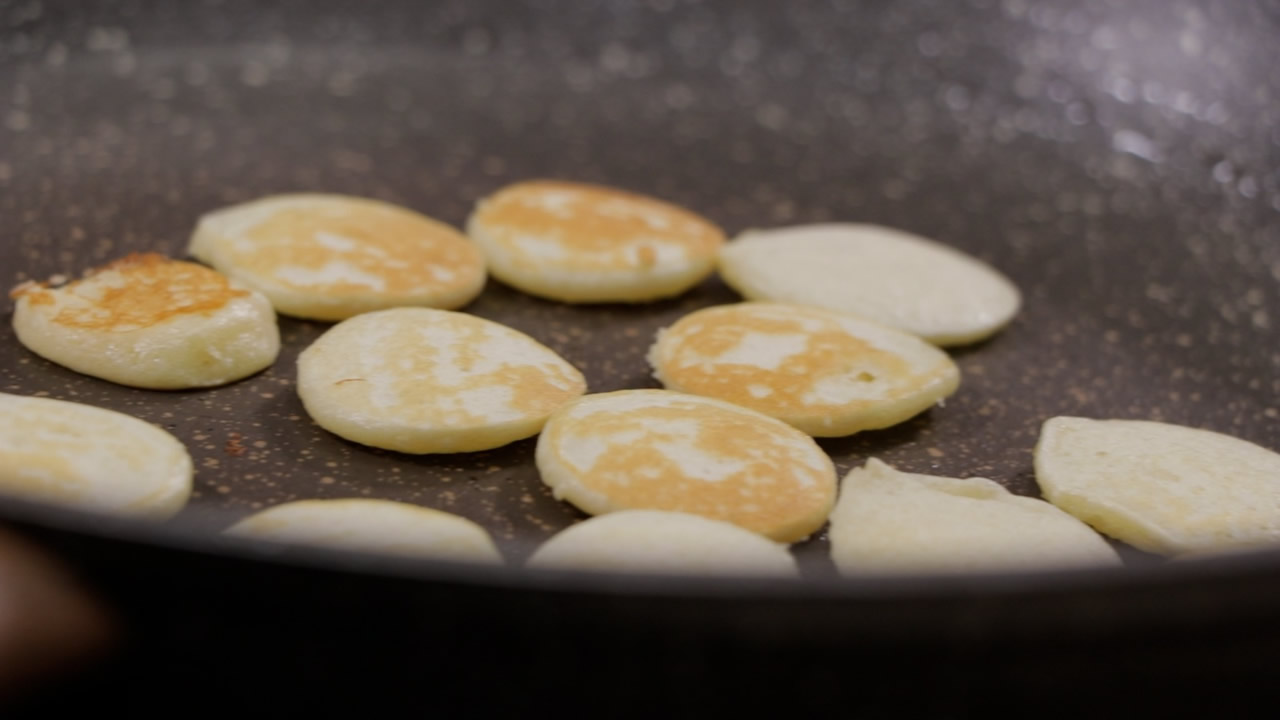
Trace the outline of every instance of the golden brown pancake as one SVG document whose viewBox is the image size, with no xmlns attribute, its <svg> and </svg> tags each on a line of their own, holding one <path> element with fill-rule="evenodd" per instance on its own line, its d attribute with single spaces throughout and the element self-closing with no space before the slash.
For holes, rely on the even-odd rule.
<svg viewBox="0 0 1280 720">
<path fill-rule="evenodd" d="M 193 263 L 172 260 L 156 253 L 134 254 L 91 272 L 87 277 L 57 288 L 31 284 L 15 289 L 14 329 L 20 341 L 33 352 L 72 370 L 126 385 L 155 389 L 173 389 L 214 386 L 240 379 L 268 367 L 277 358 L 280 342 L 275 316 L 266 298 L 212 270 Z"/>
<path fill-rule="evenodd" d="M 452 309 L 468 304 L 482 290 L 486 275 L 483 254 L 456 229 L 407 209 L 374 200 L 337 195 L 295 194 L 274 196 L 212 212 L 201 218 L 191 241 L 190 254 L 265 294 L 281 314 L 320 320 L 341 320 L 363 312 L 401 306 L 419 306 Z"/>
<path fill-rule="evenodd" d="M 538 442 L 536 462 L 543 481 L 560 497 L 592 515 L 631 509 L 665 510 L 695 514 L 732 523 L 785 543 L 807 537 L 824 523 L 836 495 L 835 471 L 831 461 L 810 437 L 785 424 L 754 411 L 717 400 L 661 390 L 627 390 L 584 397 L 551 415 Z"/>
<path fill-rule="evenodd" d="M 524 334 L 500 324 L 462 313 L 422 308 L 398 308 L 360 315 L 336 325 L 300 354 L 298 362 L 298 392 L 308 412 L 319 425 L 340 436 L 367 445 L 409 453 L 441 453 L 474 451 L 496 447 L 536 434 L 552 411 L 586 392 L 583 375 L 553 351 Z"/>
<path fill-rule="evenodd" d="M 650 197 L 606 187 L 557 181 L 540 180 L 512 184 L 480 202 L 467 224 L 468 235 L 483 249 L 495 278 L 531 294 L 567 302 L 640 302 L 676 295 L 694 286 L 712 272 L 717 251 L 724 241 L 723 232 L 704 218 L 679 207 Z"/>
<path fill-rule="evenodd" d="M 830 437 L 892 426 L 922 412 L 957 390 L 960 371 L 945 353 L 914 336 L 851 316 L 818 308 L 766 303 L 742 303 L 703 309 L 686 316 L 661 333 L 648 355 L 656 376 L 668 389 L 716 398 L 748 407 L 783 421 L 814 436 Z"/>
</svg>

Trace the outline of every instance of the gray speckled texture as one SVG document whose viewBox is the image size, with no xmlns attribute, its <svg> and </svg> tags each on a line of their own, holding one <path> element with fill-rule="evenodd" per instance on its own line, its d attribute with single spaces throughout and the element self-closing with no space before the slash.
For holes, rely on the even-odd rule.
<svg viewBox="0 0 1280 720">
<path fill-rule="evenodd" d="M 1280 450 L 1280 78 L 1280 6 L 1273 2 L 909 2 L 887 3 L 510 2 L 70 3 L 0 0 L 0 281 L 8 284 L 83 270 L 138 249 L 181 255 L 199 213 L 269 193 L 310 190 L 357 194 L 401 203 L 460 227 L 476 199 L 513 180 L 545 176 L 599 182 L 660 196 L 706 215 L 729 230 L 828 220 L 879 222 L 942 240 L 997 265 L 1025 291 L 1025 310 L 1002 335 L 954 354 L 964 374 L 961 390 L 942 407 L 894 429 L 823 442 L 842 473 L 872 454 L 909 471 L 990 477 L 1021 493 L 1035 494 L 1030 455 L 1042 420 L 1060 414 L 1164 420 L 1222 431 Z M 405 500 L 458 513 L 485 524 L 513 560 L 581 515 L 550 497 L 532 467 L 533 440 L 469 456 L 410 457 L 352 446 L 309 422 L 293 389 L 294 359 L 325 326 L 282 318 L 285 349 L 274 369 L 213 392 L 159 393 L 118 387 L 55 367 L 20 348 L 6 321 L 0 331 L 0 391 L 46 395 L 124 410 L 168 428 L 188 444 L 198 467 L 193 504 L 174 521 L 211 532 L 258 508 L 298 498 L 364 496 Z M 467 310 L 530 333 L 584 370 L 593 391 L 654 386 L 643 356 L 656 329 L 699 307 L 737 299 L 714 278 L 680 299 L 644 306 L 573 307 L 541 301 L 493 283 Z M 814 573 L 825 567 L 825 538 L 796 550 Z"/>
</svg>

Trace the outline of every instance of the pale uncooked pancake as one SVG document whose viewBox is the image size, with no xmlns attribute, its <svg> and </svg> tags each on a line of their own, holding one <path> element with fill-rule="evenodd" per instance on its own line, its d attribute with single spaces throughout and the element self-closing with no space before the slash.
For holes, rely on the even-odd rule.
<svg viewBox="0 0 1280 720">
<path fill-rule="evenodd" d="M 29 349 L 47 359 L 76 371 L 125 385 L 153 389 L 176 389 L 216 386 L 243 378 L 272 365 L 281 346 L 275 314 L 266 298 L 212 270 L 193 263 L 172 260 L 157 254 L 134 254 L 96 270 L 83 279 L 55 288 L 32 284 L 16 289 L 13 323 L 18 339 Z"/>
<path fill-rule="evenodd" d="M 632 573 L 654 573 L 711 576 L 743 576 L 747 575 L 798 576 L 797 565 L 785 546 L 730 523 L 684 513 L 652 510 L 627 510 L 591 518 L 561 531 L 538 548 L 528 561 L 528 567 Z"/>
<path fill-rule="evenodd" d="M 360 315 L 334 326 L 301 354 L 298 361 L 298 392 L 308 412 L 320 426 L 344 438 L 367 445 L 409 453 L 449 453 L 491 449 L 536 434 L 553 411 L 586 392 L 583 375 L 553 351 L 524 334 L 500 324 L 458 312 L 420 308 L 399 308 Z"/>
<path fill-rule="evenodd" d="M 813 305 L 851 313 L 914 334 L 938 345 L 955 345 L 978 341 L 998 331 L 1010 321 L 1021 306 L 1020 292 L 1007 278 L 989 266 L 949 246 L 894 229 L 864 224 L 818 224 L 746 232 L 724 247 L 720 253 L 719 270 L 726 283 L 749 299 Z"/>
<path fill-rule="evenodd" d="M 668 510 L 695 514 L 732 523 L 779 541 L 792 542 L 808 536 L 824 523 L 834 501 L 836 489 L 834 465 L 811 437 L 781 422 L 754 411 L 718 400 L 662 390 L 628 390 L 587 396 L 559 410 L 549 419 L 537 444 L 536 463 L 542 479 L 556 495 L 592 515 L 632 509 Z"/>
<path fill-rule="evenodd" d="M 707 220 L 691 212 L 656 199 L 606 187 L 554 181 L 530 181 L 509 186 L 480 202 L 467 224 L 468 235 L 483 248 L 493 275 L 506 283 L 533 295 L 569 302 L 639 302 L 677 295 L 697 284 L 713 271 L 717 252 L 725 240 L 723 232 Z"/>
<path fill-rule="evenodd" d="M 228 534 L 303 545 L 310 545 L 373 553 L 488 564 L 502 564 L 502 558 L 488 532 L 471 520 L 449 513 L 405 503 L 370 499 L 297 500 L 271 507 L 241 521 L 226 530 Z"/>
<path fill-rule="evenodd" d="M 1119 557 L 1106 541 L 1087 525 L 1043 500 L 1013 495 L 995 482 L 982 478 L 961 479 L 900 472 L 873 458 L 862 468 L 853 469 L 844 479 L 839 500 L 831 515 L 829 532 L 833 559 L 841 574 L 959 573 L 982 571 L 1029 570 L 1087 566 L 1120 565 Z"/>
<path fill-rule="evenodd" d="M 1280 542 L 1280 454 L 1227 435 L 1170 424 L 1131 420 L 1095 420 L 1072 417 L 1056 417 L 1045 422 L 1035 452 L 1036 477 L 1043 493 L 1051 502 L 1106 534 L 1149 552 L 1168 554 L 1214 551 Z"/>
<path fill-rule="evenodd" d="M 41 398 L 0 394 L 0 493 L 81 510 L 150 519 L 164 519 L 182 509 L 191 492 L 193 472 L 192 460 L 181 442 L 161 428 L 126 414 L 77 403 Z"/>
<path fill-rule="evenodd" d="M 656 376 L 668 389 L 726 400 L 762 412 L 814 436 L 833 437 L 894 425 L 922 412 L 954 392 L 959 384 L 959 370 L 944 352 L 914 336 L 849 315 L 820 308 L 766 303 L 743 303 L 703 309 L 686 316 L 660 333 L 648 356 Z"/>
<path fill-rule="evenodd" d="M 327 194 L 294 194 L 274 196 L 212 212 L 200 218 L 189 247 L 190 254 L 265 294 L 281 314 L 333 322 L 365 312 L 401 306 L 421 306 L 453 310 L 468 303 L 482 291 L 486 276 L 483 253 L 454 228 L 402 207 L 369 199 Z"/>
</svg>

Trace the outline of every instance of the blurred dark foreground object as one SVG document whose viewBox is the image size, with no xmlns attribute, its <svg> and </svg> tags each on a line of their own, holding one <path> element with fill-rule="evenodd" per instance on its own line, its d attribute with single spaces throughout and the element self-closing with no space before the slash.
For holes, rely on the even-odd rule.
<svg viewBox="0 0 1280 720">
<path fill-rule="evenodd" d="M 23 698 L 48 683 L 81 669 L 86 663 L 103 655 L 113 635 L 112 624 L 103 608 L 74 580 L 57 559 L 24 539 L 0 527 L 0 708 L 7 701 Z"/>
</svg>

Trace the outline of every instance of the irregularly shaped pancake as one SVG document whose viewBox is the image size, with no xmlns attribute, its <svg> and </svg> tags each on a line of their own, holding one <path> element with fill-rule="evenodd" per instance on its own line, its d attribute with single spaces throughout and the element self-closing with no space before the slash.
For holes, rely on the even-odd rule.
<svg viewBox="0 0 1280 720">
<path fill-rule="evenodd" d="M 528 560 L 528 567 L 635 573 L 686 574 L 708 576 L 741 576 L 746 575 L 797 576 L 798 572 L 794 559 L 783 545 L 730 523 L 684 513 L 650 510 L 626 510 L 592 518 L 563 530 L 541 546 Z"/>
<path fill-rule="evenodd" d="M 163 429 L 125 414 L 77 403 L 41 398 L 0 394 L 0 492 L 18 497 L 67 506 L 75 509 L 159 520 L 177 512 L 184 506 L 192 489 L 193 464 L 183 444 Z"/>
<path fill-rule="evenodd" d="M 864 467 L 852 470 L 843 481 L 840 498 L 831 516 L 829 533 L 833 560 L 842 574 L 935 573 L 1045 569 L 1090 565 L 1119 565 L 1119 557 L 1106 541 L 1086 525 L 1045 501 L 1013 495 L 996 483 L 982 478 L 961 479 L 900 472 L 873 458 Z"/>
<path fill-rule="evenodd" d="M 474 522 L 453 514 L 405 503 L 370 499 L 297 500 L 271 507 L 247 518 L 227 529 L 225 533 L 295 544 L 310 545 L 373 553 L 430 558 L 452 561 L 501 565 L 502 558 L 488 532 Z"/>
<path fill-rule="evenodd" d="M 444 453 L 474 451 L 496 447 L 537 434 L 552 411 L 586 392 L 582 374 L 551 350 L 526 335 L 502 325 L 463 313 L 421 308 L 399 308 L 360 315 L 334 326 L 301 354 L 298 361 L 298 392 L 307 410 L 320 426 L 353 442 L 408 453 Z"/>
<path fill-rule="evenodd" d="M 747 298 L 818 306 L 851 313 L 919 336 L 937 345 L 957 345 L 981 340 L 1005 326 L 1020 308 L 1020 293 L 1008 279 L 989 266 L 953 248 L 894 229 L 863 224 L 818 224 L 744 233 L 721 250 L 718 269 L 726 282 Z"/>
<path fill-rule="evenodd" d="M 424 306 L 451 310 L 465 305 L 482 291 L 486 275 L 483 254 L 457 230 L 410 210 L 375 200 L 327 194 L 295 194 L 274 196 L 212 212 L 201 218 L 190 243 L 190 254 L 265 294 L 281 314 L 328 321 L 345 319 L 364 312 L 401 306 Z"/>
<path fill-rule="evenodd" d="M 660 390 L 629 390 L 586 396 L 553 414 L 538 441 L 536 462 L 542 478 L 558 499 L 565 499 L 590 515 L 633 509 L 671 510 L 729 522 L 787 543 L 807 537 L 824 523 L 834 501 L 836 488 L 834 465 L 811 438 L 790 426 L 751 410 L 718 400 Z"/>
<path fill-rule="evenodd" d="M 645 196 L 599 186 L 553 181 L 530 181 L 512 185 L 481 201 L 467 224 L 468 235 L 483 248 L 493 275 L 506 283 L 533 295 L 569 302 L 641 302 L 672 296 L 691 288 L 713 271 L 717 251 L 724 242 L 723 232 L 703 218 L 682 208 Z"/>
<path fill-rule="evenodd" d="M 94 271 L 87 277 L 58 288 L 30 284 L 13 291 L 16 301 L 13 322 L 17 337 L 27 348 L 49 360 L 79 372 L 121 384 L 150 389 L 174 389 L 216 386 L 246 377 L 273 364 L 281 343 L 273 310 L 264 296 L 198 264 L 172 260 L 157 254 L 134 254 Z"/>
<path fill-rule="evenodd" d="M 660 333 L 648 356 L 656 376 L 668 389 L 726 400 L 772 416 L 814 436 L 833 437 L 894 425 L 922 412 L 956 390 L 960 371 L 945 353 L 914 336 L 841 313 L 813 307 L 764 303 L 742 303 L 703 309 L 686 316 Z"/>
<path fill-rule="evenodd" d="M 1280 542 L 1280 454 L 1239 439 L 1209 431 L 1156 422 L 1055 417 L 1044 423 L 1035 453 L 1036 478 L 1046 499 L 1102 532 L 1149 552 L 1168 554 L 1212 551 Z"/>
</svg>

